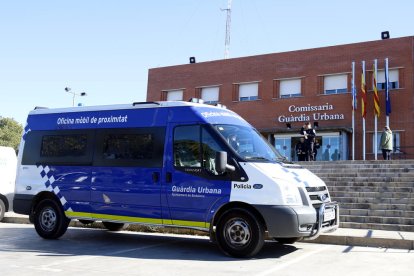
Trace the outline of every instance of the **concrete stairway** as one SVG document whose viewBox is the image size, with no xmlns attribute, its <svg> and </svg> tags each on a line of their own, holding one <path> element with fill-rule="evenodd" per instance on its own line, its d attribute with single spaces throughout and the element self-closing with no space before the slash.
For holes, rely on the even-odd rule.
<svg viewBox="0 0 414 276">
<path fill-rule="evenodd" d="M 332 200 L 340 202 L 340 227 L 346 228 L 365 229 L 404 231 L 414 232 L 414 160 L 393 160 L 391 161 L 347 161 L 325 162 L 300 162 L 300 164 L 316 174 L 327 184 Z"/>
</svg>

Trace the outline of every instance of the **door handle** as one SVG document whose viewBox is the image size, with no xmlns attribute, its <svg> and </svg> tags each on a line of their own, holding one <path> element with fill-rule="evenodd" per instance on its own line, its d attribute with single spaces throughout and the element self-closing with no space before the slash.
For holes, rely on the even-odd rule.
<svg viewBox="0 0 414 276">
<path fill-rule="evenodd" d="M 167 183 L 171 183 L 172 181 L 172 173 L 171 172 L 167 172 L 166 175 L 166 181 Z"/>
<path fill-rule="evenodd" d="M 154 183 L 160 182 L 159 181 L 160 176 L 159 172 L 153 172 L 152 175 L 152 179 Z"/>
</svg>

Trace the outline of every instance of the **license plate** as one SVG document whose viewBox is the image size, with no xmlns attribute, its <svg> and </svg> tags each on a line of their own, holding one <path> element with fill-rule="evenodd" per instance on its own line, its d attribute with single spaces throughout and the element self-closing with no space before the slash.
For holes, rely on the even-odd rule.
<svg viewBox="0 0 414 276">
<path fill-rule="evenodd" d="M 325 222 L 335 219 L 336 213 L 335 214 L 335 209 L 331 209 L 333 208 L 329 209 L 325 209 L 324 212 L 324 222 Z"/>
</svg>

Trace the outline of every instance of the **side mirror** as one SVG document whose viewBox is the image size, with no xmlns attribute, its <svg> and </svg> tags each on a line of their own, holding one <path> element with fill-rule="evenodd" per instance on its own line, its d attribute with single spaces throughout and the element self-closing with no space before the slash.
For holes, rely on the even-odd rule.
<svg viewBox="0 0 414 276">
<path fill-rule="evenodd" d="M 227 171 L 235 171 L 235 167 L 227 164 L 227 152 L 223 151 L 219 151 L 221 152 L 216 152 L 215 165 L 216 171 L 219 173 L 224 173 Z"/>
</svg>

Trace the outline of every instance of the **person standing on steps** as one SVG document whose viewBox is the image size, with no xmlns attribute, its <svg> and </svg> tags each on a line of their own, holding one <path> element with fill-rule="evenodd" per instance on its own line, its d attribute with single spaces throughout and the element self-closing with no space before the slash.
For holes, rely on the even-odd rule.
<svg viewBox="0 0 414 276">
<path fill-rule="evenodd" d="M 384 160 L 391 160 L 391 153 L 393 149 L 393 136 L 392 132 L 389 127 L 390 126 L 385 126 L 381 136 L 380 144 Z"/>
<path fill-rule="evenodd" d="M 295 149 L 298 159 L 298 161 L 307 161 L 307 150 L 306 146 L 305 139 L 304 137 L 301 137 L 299 142 L 296 144 Z"/>
<path fill-rule="evenodd" d="M 306 158 L 310 161 L 314 161 L 315 159 L 315 142 L 316 132 L 312 127 L 310 122 L 307 122 L 301 130 L 301 132 L 304 136 L 306 145 L 307 145 L 307 153 L 308 158 Z"/>
</svg>

